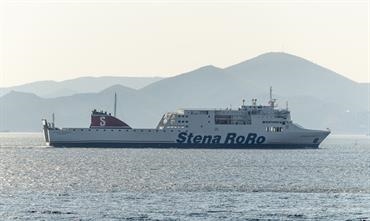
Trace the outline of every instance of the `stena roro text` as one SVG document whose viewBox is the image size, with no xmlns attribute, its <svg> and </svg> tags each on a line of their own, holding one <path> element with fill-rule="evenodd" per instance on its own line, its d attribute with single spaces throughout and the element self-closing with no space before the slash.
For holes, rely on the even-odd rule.
<svg viewBox="0 0 370 221">
<path fill-rule="evenodd" d="M 58 128 L 52 123 L 43 120 L 43 130 L 46 143 L 50 146 L 61 147 L 109 147 L 132 148 L 267 148 L 271 149 L 278 148 L 318 148 L 320 143 L 330 134 L 330 130 L 316 130 L 306 129 L 292 122 L 289 109 L 277 109 L 275 104 L 276 100 L 272 98 L 272 91 L 270 87 L 270 99 L 268 105 L 257 105 L 257 99 L 252 99 L 252 105 L 243 105 L 237 109 L 181 109 L 175 112 L 165 113 L 155 129 L 134 129 L 116 117 L 116 108 L 113 116 L 106 112 L 93 110 L 91 116 L 91 123 L 89 128 Z M 114 105 L 116 107 L 116 95 Z"/>
</svg>

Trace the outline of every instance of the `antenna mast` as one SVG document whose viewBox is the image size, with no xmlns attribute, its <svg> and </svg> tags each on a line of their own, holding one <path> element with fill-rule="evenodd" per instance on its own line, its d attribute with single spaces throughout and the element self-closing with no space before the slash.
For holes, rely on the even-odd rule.
<svg viewBox="0 0 370 221">
<path fill-rule="evenodd" d="M 270 106 L 274 108 L 275 106 L 276 99 L 273 99 L 272 96 L 272 86 L 270 86 L 270 97 L 269 104 L 272 105 Z"/>
<path fill-rule="evenodd" d="M 116 113 L 117 103 L 117 95 L 115 92 L 114 99 L 114 117 L 116 117 Z"/>
<path fill-rule="evenodd" d="M 52 128 L 56 127 L 55 126 L 55 115 L 53 111 L 52 116 Z"/>
<path fill-rule="evenodd" d="M 270 86 L 270 101 L 272 101 L 272 86 Z"/>
</svg>

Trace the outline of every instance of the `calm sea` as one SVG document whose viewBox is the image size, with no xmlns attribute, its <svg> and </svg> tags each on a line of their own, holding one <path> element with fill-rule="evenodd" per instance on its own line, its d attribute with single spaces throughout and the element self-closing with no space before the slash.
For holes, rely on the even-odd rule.
<svg viewBox="0 0 370 221">
<path fill-rule="evenodd" d="M 370 220 L 370 137 L 362 136 L 330 136 L 322 145 L 320 149 L 298 150 L 219 150 L 181 149 L 122 149 L 52 148 L 44 146 L 41 134 L 25 133 L 0 133 L 0 220 Z"/>
</svg>

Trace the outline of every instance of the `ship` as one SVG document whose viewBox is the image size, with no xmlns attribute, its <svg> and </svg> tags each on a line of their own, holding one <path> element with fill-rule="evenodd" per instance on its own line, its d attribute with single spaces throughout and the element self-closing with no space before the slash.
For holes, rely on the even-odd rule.
<svg viewBox="0 0 370 221">
<path fill-rule="evenodd" d="M 59 128 L 55 126 L 54 115 L 51 123 L 44 119 L 42 120 L 44 137 L 47 145 L 55 147 L 92 147 L 145 148 L 227 148 L 234 149 L 265 148 L 269 149 L 282 148 L 319 148 L 320 143 L 330 134 L 330 129 L 322 130 L 307 129 L 292 121 L 288 105 L 284 108 L 277 108 L 276 101 L 272 96 L 272 88 L 270 88 L 270 98 L 267 105 L 257 105 L 257 99 L 252 99 L 251 105 L 246 105 L 244 99 L 241 106 L 236 109 L 229 108 L 215 109 L 180 109 L 174 112 L 168 112 L 164 114 L 155 128 L 133 128 L 123 121 L 117 118 L 116 114 L 117 94 L 114 95 L 114 114 L 103 111 L 92 110 L 91 115 L 91 122 L 89 128 Z"/>
</svg>

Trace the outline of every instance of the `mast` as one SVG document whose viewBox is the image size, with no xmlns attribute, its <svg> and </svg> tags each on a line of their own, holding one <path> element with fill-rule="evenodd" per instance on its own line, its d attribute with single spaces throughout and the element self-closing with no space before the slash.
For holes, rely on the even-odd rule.
<svg viewBox="0 0 370 221">
<path fill-rule="evenodd" d="M 272 86 L 270 86 L 270 101 L 272 101 Z"/>
<path fill-rule="evenodd" d="M 270 104 L 270 106 L 274 108 L 275 106 L 276 99 L 273 99 L 272 96 L 272 86 L 270 86 L 270 99 L 268 103 Z"/>
<path fill-rule="evenodd" d="M 116 117 L 116 113 L 117 101 L 117 95 L 115 92 L 114 99 L 114 117 Z"/>
<path fill-rule="evenodd" d="M 55 126 L 55 115 L 53 111 L 52 116 L 52 128 L 56 127 Z"/>
</svg>

